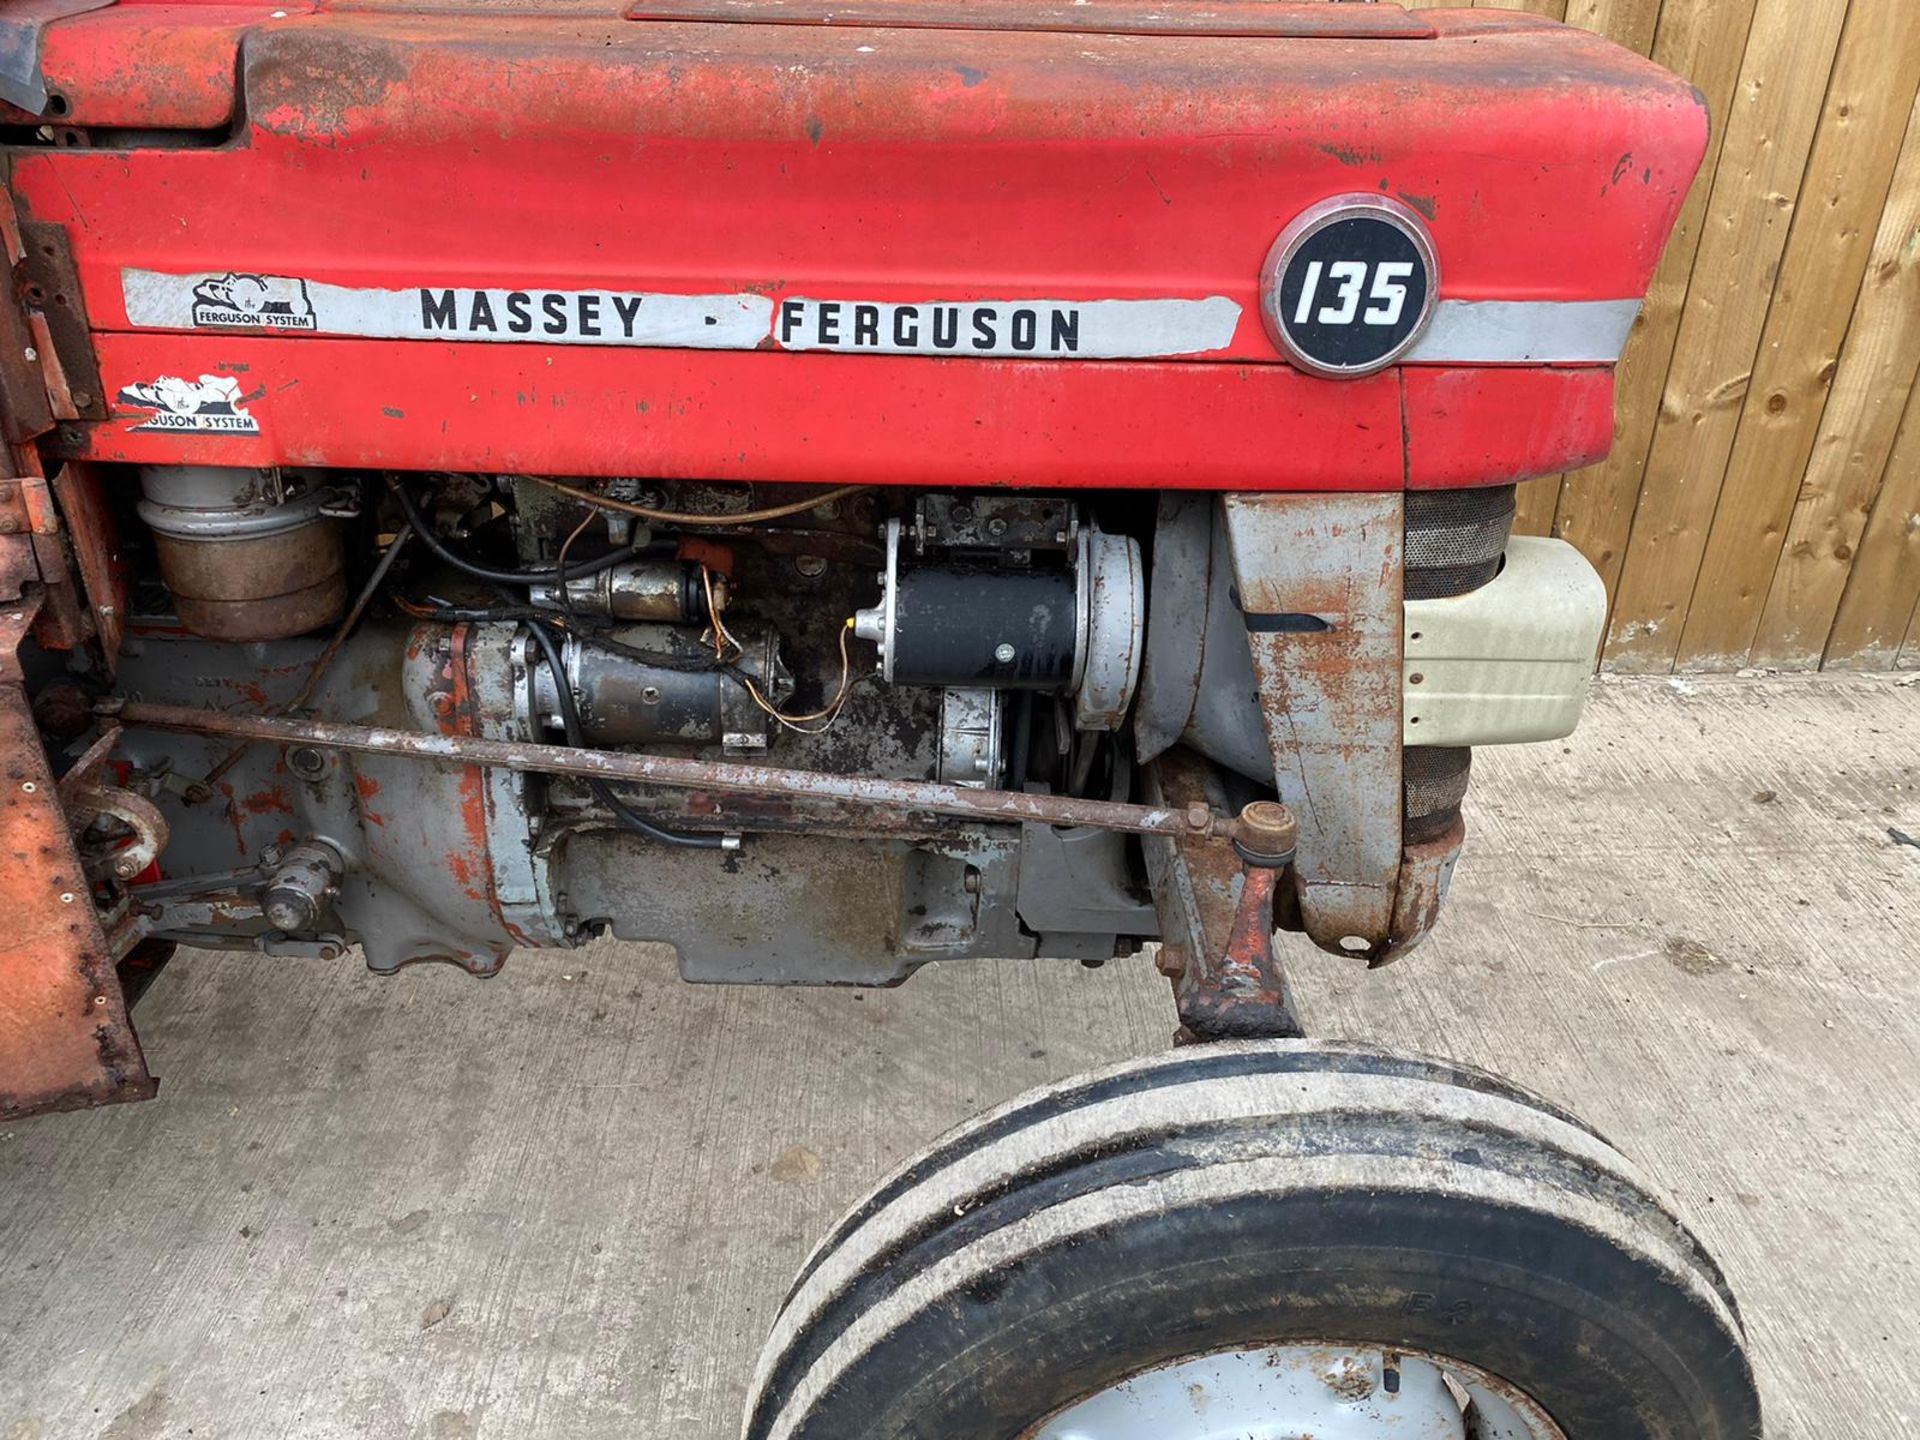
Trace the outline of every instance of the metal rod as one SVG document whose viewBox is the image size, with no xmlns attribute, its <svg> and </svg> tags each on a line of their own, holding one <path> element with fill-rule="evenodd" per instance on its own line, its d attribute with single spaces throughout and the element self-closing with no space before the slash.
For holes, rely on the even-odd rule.
<svg viewBox="0 0 1920 1440">
<path fill-rule="evenodd" d="M 224 712 L 127 700 L 107 700 L 97 708 L 120 725 L 250 741 L 407 756 L 433 761 L 727 793 L 833 800 L 869 806 L 878 811 L 917 811 L 1006 823 L 1030 822 L 1132 833 L 1230 839 L 1237 823 L 1202 804 L 1176 809 L 1001 790 L 971 789 L 929 782 L 859 777 L 774 767 L 419 732 L 317 720 Z"/>
<path fill-rule="evenodd" d="M 364 584 L 349 612 L 313 664 L 299 690 L 290 700 L 275 708 L 276 713 L 299 710 L 309 700 L 340 649 L 359 623 L 413 533 L 413 526 L 408 521 L 398 530 Z M 199 783 L 210 791 L 246 754 L 249 746 L 244 744 L 234 749 L 208 771 Z"/>
</svg>

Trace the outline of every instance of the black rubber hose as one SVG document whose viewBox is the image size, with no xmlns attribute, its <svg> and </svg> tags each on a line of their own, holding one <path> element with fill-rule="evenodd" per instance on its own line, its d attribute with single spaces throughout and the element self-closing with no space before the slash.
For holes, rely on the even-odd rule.
<svg viewBox="0 0 1920 1440">
<path fill-rule="evenodd" d="M 724 837 L 718 834 L 692 834 L 675 831 L 659 825 L 630 808 L 616 796 L 605 782 L 589 777 L 587 783 L 594 796 L 629 830 L 652 840 L 685 848 L 718 850 L 724 848 Z M 541 649 L 554 679 L 555 692 L 568 745 L 578 748 L 584 747 L 584 729 L 558 646 L 543 623 L 528 620 L 527 629 Z"/>
<path fill-rule="evenodd" d="M 513 571 L 496 569 L 465 559 L 450 548 L 432 531 L 415 498 L 401 481 L 389 480 L 390 485 L 421 543 L 442 562 L 475 578 L 512 585 L 559 584 L 597 574 L 636 557 L 641 547 L 630 546 L 590 560 L 568 565 L 563 576 L 558 566 L 536 571 Z"/>
</svg>

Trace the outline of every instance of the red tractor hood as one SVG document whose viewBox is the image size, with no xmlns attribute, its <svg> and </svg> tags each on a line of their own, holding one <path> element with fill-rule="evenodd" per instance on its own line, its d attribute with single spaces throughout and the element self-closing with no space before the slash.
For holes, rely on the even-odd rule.
<svg viewBox="0 0 1920 1440">
<path fill-rule="evenodd" d="M 1703 151 L 1708 123 L 1696 91 L 1596 36 L 1519 15 L 1325 3 L 1176 5 L 671 0 L 635 8 L 335 4 L 325 8 L 123 3 L 52 23 L 42 40 L 51 119 L 92 148 L 14 148 L 11 183 L 23 218 L 65 228 L 104 380 L 103 417 L 62 430 L 68 454 L 154 463 L 317 464 L 794 480 L 1368 489 L 1507 481 L 1595 460 L 1611 439 L 1611 371 Z M 1378 196 L 1425 233 L 1435 266 L 1432 318 L 1404 357 L 1363 379 L 1324 379 L 1293 364 L 1262 311 L 1263 271 L 1280 234 L 1317 204 Z"/>
</svg>

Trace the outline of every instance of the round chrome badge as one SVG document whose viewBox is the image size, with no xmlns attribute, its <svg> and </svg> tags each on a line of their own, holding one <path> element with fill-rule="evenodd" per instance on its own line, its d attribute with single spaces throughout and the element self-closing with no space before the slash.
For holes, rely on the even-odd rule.
<svg viewBox="0 0 1920 1440">
<path fill-rule="evenodd" d="M 1300 367 L 1319 376 L 1351 378 L 1372 374 L 1395 363 L 1413 346 L 1431 320 L 1439 286 L 1438 262 L 1431 237 L 1416 211 L 1389 197 L 1362 193 L 1332 197 L 1306 210 L 1283 231 L 1269 253 L 1262 274 L 1262 312 L 1272 340 Z"/>
</svg>

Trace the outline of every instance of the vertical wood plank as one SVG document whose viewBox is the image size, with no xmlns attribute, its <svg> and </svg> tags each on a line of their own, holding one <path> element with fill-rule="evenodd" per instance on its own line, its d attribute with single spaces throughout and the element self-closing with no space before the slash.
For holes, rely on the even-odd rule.
<svg viewBox="0 0 1920 1440">
<path fill-rule="evenodd" d="M 1518 485 L 1513 533 L 1534 536 L 1552 535 L 1560 492 L 1560 476 L 1548 476 L 1524 482 Z"/>
<path fill-rule="evenodd" d="M 1599 34 L 1643 55 L 1651 53 L 1662 8 L 1662 0 L 1568 0 L 1565 17 L 1568 23 Z"/>
<path fill-rule="evenodd" d="M 1809 669 L 1831 651 L 1844 659 L 1865 640 L 1835 624 L 1852 566 L 1868 562 L 1862 543 L 1920 366 L 1920 104 L 1912 109 L 1899 165 L 1878 231 L 1811 461 L 1799 491 L 1752 652 L 1753 663 Z M 1872 575 L 1867 585 L 1899 585 L 1905 578 L 1920 589 L 1920 564 L 1911 564 L 1906 573 Z"/>
<path fill-rule="evenodd" d="M 1680 669 L 1729 670 L 1747 664 L 1777 572 L 1794 568 L 1790 544 L 1783 549 L 1846 343 L 1856 357 L 1861 347 L 1849 341 L 1849 322 L 1867 298 L 1862 284 L 1920 83 L 1920 30 L 1910 0 L 1852 0 L 1738 426 L 1676 655 Z M 1818 665 L 1827 637 L 1824 627 L 1784 658 L 1810 668 Z M 1905 386 L 1890 404 L 1897 417 Z M 1898 324 L 1899 316 L 1870 316 Z"/>
<path fill-rule="evenodd" d="M 1474 8 L 1492 8 L 1522 11 L 1556 20 L 1565 19 L 1568 0 L 1473 0 Z"/>
<path fill-rule="evenodd" d="M 1557 533 L 1580 548 L 1606 581 L 1611 595 L 1617 591 L 1649 447 L 1680 327 L 1683 307 L 1699 247 L 1708 201 L 1716 181 L 1733 97 L 1757 0 L 1671 0 L 1660 13 L 1652 51 L 1655 61 L 1690 79 L 1705 97 L 1714 123 L 1699 179 L 1687 199 L 1625 351 L 1616 382 L 1615 447 L 1608 461 L 1565 477 L 1556 524 Z"/>
<path fill-rule="evenodd" d="M 1653 43 L 1662 0 L 1567 0 L 1563 17 L 1567 23 L 1602 35 L 1638 53 L 1648 54 Z M 1526 482 L 1519 487 L 1514 533 L 1544 536 L 1558 533 L 1558 512 L 1567 475 L 1555 475 Z"/>
<path fill-rule="evenodd" d="M 1900 662 L 1904 639 L 1913 663 L 1920 663 L 1910 626 L 1920 601 L 1920 390 L 1919 386 L 1910 394 L 1903 423 L 1886 468 L 1884 480 L 1846 583 L 1845 592 L 1829 642 L 1827 663 L 1830 668 L 1882 669 Z"/>
<path fill-rule="evenodd" d="M 1705 236 L 1697 259 L 1653 437 L 1609 633 L 1608 664 L 1619 670 L 1650 672 L 1672 669 L 1769 309 L 1771 285 L 1780 264 L 1848 7 L 1845 0 L 1763 0 L 1757 5 L 1706 217 Z"/>
</svg>

